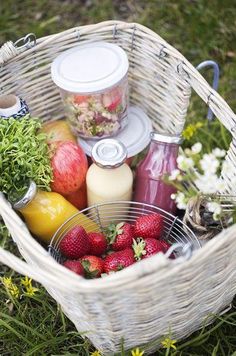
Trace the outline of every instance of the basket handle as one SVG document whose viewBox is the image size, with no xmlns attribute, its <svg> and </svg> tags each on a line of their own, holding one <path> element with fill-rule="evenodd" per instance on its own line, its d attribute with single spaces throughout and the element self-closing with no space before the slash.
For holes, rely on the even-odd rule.
<svg viewBox="0 0 236 356">
<path fill-rule="evenodd" d="M 233 138 L 236 138 L 236 116 L 235 114 L 226 102 L 220 95 L 217 91 L 212 88 L 208 83 L 201 75 L 195 67 L 188 62 L 185 58 L 179 65 L 177 71 L 182 78 L 186 80 L 186 81 L 195 91 L 199 96 L 209 107 L 213 113 L 221 122 L 226 128 L 232 134 Z"/>
<path fill-rule="evenodd" d="M 212 88 L 216 91 L 217 91 L 219 83 L 219 79 L 220 71 L 219 66 L 215 61 L 209 60 L 207 60 L 202 62 L 195 68 L 198 70 L 200 70 L 207 67 L 212 67 L 213 71 L 213 77 Z M 208 109 L 207 118 L 210 121 L 214 120 L 213 119 L 214 115 L 211 109 L 210 108 Z"/>
<path fill-rule="evenodd" d="M 12 41 L 9 41 L 2 45 L 2 47 L 0 49 L 0 65 L 4 64 L 6 62 L 17 55 L 18 54 L 18 50 L 14 45 Z"/>
<path fill-rule="evenodd" d="M 50 273 L 46 270 L 45 271 L 41 269 L 34 267 L 25 262 L 8 251 L 4 250 L 1 246 L 0 249 L 0 262 L 6 265 L 17 272 L 23 275 L 26 275 L 40 283 L 45 286 L 50 286 L 48 287 L 58 289 L 64 292 L 68 291 L 68 284 L 67 287 L 66 286 L 67 283 L 64 282 L 57 277 Z"/>
<path fill-rule="evenodd" d="M 36 37 L 34 33 L 30 33 L 26 35 L 26 36 L 19 39 L 14 43 L 11 41 L 9 41 L 2 45 L 0 49 L 0 65 L 1 65 L 13 58 L 23 51 L 23 50 L 31 48 L 35 46 L 36 44 Z"/>
</svg>

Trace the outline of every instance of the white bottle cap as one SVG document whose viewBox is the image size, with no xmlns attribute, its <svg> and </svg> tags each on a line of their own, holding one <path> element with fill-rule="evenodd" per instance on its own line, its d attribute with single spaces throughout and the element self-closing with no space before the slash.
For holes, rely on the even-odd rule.
<svg viewBox="0 0 236 356">
<path fill-rule="evenodd" d="M 98 141 L 94 146 L 92 150 L 92 158 L 95 163 L 100 167 L 105 168 L 114 168 L 118 167 L 123 164 L 127 157 L 127 150 L 125 146 L 120 142 L 114 139 L 105 139 Z"/>
<path fill-rule="evenodd" d="M 151 121 L 145 113 L 138 107 L 134 106 L 130 106 L 128 110 L 128 117 L 127 124 L 122 131 L 119 132 L 114 138 L 118 140 L 124 144 L 128 151 L 127 158 L 132 157 L 144 150 L 149 144 L 151 140 L 150 134 L 153 130 Z M 91 156 L 91 152 L 95 142 L 94 140 L 86 140 L 79 137 L 78 142 L 88 156 Z"/>
<path fill-rule="evenodd" d="M 53 61 L 51 68 L 51 73 L 52 79 L 56 85 L 65 90 L 76 93 L 87 94 L 99 92 L 111 87 L 115 85 L 127 74 L 129 65 L 126 53 L 122 48 L 114 44 L 103 42 L 93 42 L 73 48 L 64 52 Z"/>
</svg>

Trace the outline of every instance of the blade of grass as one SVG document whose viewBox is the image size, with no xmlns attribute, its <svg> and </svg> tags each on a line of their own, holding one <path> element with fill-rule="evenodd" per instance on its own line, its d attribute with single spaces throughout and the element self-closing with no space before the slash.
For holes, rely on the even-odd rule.
<svg viewBox="0 0 236 356">
<path fill-rule="evenodd" d="M 42 334 L 38 333 L 35 329 L 19 321 L 14 317 L 12 317 L 4 313 L 0 312 L 0 316 L 6 320 L 7 320 L 29 331 L 34 335 L 35 335 L 40 338 L 40 339 L 45 340 L 45 338 Z"/>
<path fill-rule="evenodd" d="M 33 346 L 33 343 L 30 341 L 20 333 L 12 327 L 9 324 L 2 320 L 0 320 L 0 325 L 4 326 L 6 328 L 16 335 L 18 338 L 24 340 L 25 342 L 31 346 Z"/>
</svg>

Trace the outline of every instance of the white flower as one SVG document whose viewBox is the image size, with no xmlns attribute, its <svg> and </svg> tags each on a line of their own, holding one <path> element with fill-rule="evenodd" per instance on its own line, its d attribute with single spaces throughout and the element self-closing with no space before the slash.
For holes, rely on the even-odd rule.
<svg viewBox="0 0 236 356">
<path fill-rule="evenodd" d="M 176 196 L 177 195 L 172 193 L 171 195 L 171 199 L 174 200 L 175 200 Z"/>
<path fill-rule="evenodd" d="M 193 168 L 194 164 L 193 160 L 191 159 L 193 158 L 188 158 L 184 156 L 180 155 L 179 155 L 177 159 L 178 168 L 183 171 L 187 171 L 188 169 Z"/>
<path fill-rule="evenodd" d="M 172 181 L 176 180 L 180 173 L 180 170 L 176 169 L 174 169 L 171 173 L 170 177 L 169 175 L 169 180 Z"/>
<path fill-rule="evenodd" d="M 218 220 L 221 213 L 222 209 L 220 204 L 216 202 L 208 202 L 206 208 L 207 206 L 208 211 L 213 213 L 213 218 L 214 220 Z"/>
<path fill-rule="evenodd" d="M 212 150 L 212 153 L 215 157 L 220 158 L 224 157 L 226 153 L 227 152 L 223 149 L 216 148 Z"/>
<path fill-rule="evenodd" d="M 197 177 L 198 177 L 194 182 L 198 189 L 205 194 L 213 194 L 218 192 L 223 191 L 226 189 L 226 184 L 223 180 L 223 179 L 219 177 L 215 174 L 211 174 L 199 175 L 198 173 Z"/>
<path fill-rule="evenodd" d="M 214 174 L 208 175 L 198 175 L 198 177 L 194 182 L 199 190 L 205 194 L 212 194 L 217 192 L 218 180 L 219 178 Z"/>
<path fill-rule="evenodd" d="M 217 169 L 218 168 L 220 163 L 212 153 L 208 154 L 204 154 L 202 159 L 200 161 L 200 165 L 202 169 L 203 170 L 205 175 L 210 175 L 216 173 Z"/>
<path fill-rule="evenodd" d="M 215 185 L 216 192 L 220 192 L 224 191 L 227 187 L 226 183 L 220 176 L 216 182 L 216 187 Z"/>
<path fill-rule="evenodd" d="M 190 156 L 191 154 L 192 156 L 192 151 L 188 148 L 187 147 L 184 151 L 186 155 Z"/>
<path fill-rule="evenodd" d="M 178 209 L 182 209 L 185 210 L 187 206 L 187 200 L 189 200 L 185 197 L 184 193 L 180 192 L 178 192 L 175 197 L 175 199 Z"/>
<path fill-rule="evenodd" d="M 191 148 L 191 150 L 193 154 L 197 154 L 201 152 L 202 148 L 202 144 L 199 142 L 195 143 Z"/>
</svg>

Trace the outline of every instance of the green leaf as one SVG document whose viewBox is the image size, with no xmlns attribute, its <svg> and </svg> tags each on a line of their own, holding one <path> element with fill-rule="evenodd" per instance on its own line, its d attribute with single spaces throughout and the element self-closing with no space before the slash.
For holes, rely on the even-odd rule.
<svg viewBox="0 0 236 356">
<path fill-rule="evenodd" d="M 121 234 L 123 233 L 123 229 L 120 229 L 123 227 L 124 223 L 125 222 L 121 222 L 116 225 L 113 223 L 109 224 L 108 228 L 107 229 L 106 235 L 109 242 L 109 244 L 113 244 L 115 242 L 117 235 Z"/>
<path fill-rule="evenodd" d="M 121 229 L 124 225 L 124 222 L 120 222 L 122 223 L 118 223 L 116 226 L 116 229 L 117 231 Z"/>
<path fill-rule="evenodd" d="M 84 269 L 85 273 L 85 277 L 89 279 L 91 279 L 96 278 L 99 272 L 100 271 L 96 270 L 91 271 L 90 269 L 91 265 L 90 261 L 86 260 L 82 260 L 81 263 Z"/>
</svg>

